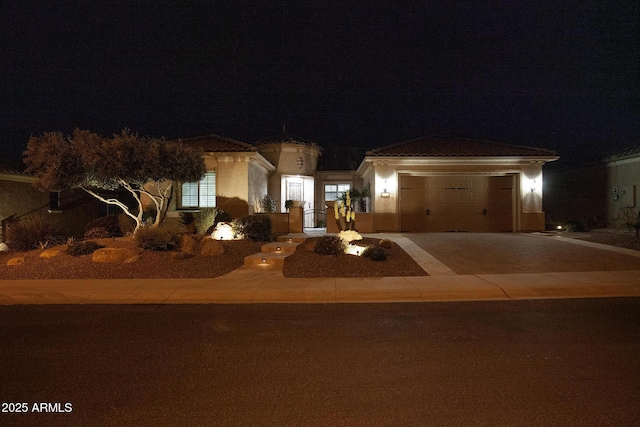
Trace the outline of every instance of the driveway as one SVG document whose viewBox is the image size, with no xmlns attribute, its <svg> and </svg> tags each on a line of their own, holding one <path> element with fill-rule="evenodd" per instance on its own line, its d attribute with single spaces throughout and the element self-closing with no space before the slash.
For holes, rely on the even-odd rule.
<svg viewBox="0 0 640 427">
<path fill-rule="evenodd" d="M 626 270 L 640 270 L 640 251 L 637 256 L 618 252 L 612 247 L 608 250 L 602 245 L 587 246 L 571 239 L 552 236 L 511 233 L 408 233 L 402 234 L 458 274 L 499 274 L 565 272 L 609 271 Z"/>
</svg>

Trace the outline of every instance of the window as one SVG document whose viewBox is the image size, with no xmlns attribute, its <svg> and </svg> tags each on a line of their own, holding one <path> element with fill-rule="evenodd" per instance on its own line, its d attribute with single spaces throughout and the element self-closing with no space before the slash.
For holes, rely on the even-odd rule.
<svg viewBox="0 0 640 427">
<path fill-rule="evenodd" d="M 351 186 L 350 184 L 325 184 L 325 201 L 334 201 L 342 197 L 346 191 L 349 191 Z"/>
<path fill-rule="evenodd" d="M 211 171 L 206 173 L 204 177 L 198 182 L 189 182 L 181 184 L 181 208 L 216 207 L 216 193 L 215 172 Z"/>
</svg>

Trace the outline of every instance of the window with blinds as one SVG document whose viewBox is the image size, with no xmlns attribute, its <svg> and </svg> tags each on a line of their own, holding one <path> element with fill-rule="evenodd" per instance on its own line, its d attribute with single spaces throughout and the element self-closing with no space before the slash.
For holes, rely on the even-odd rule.
<svg viewBox="0 0 640 427">
<path fill-rule="evenodd" d="M 325 184 L 325 201 L 334 201 L 342 197 L 346 191 L 350 191 L 350 184 Z"/>
<path fill-rule="evenodd" d="M 216 207 L 216 195 L 215 172 L 211 171 L 206 173 L 202 180 L 198 182 L 189 182 L 181 184 L 181 208 Z"/>
</svg>

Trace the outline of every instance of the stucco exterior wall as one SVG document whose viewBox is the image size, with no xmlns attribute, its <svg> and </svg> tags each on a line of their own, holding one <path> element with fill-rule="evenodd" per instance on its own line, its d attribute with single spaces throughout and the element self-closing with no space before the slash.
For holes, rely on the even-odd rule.
<svg viewBox="0 0 640 427">
<path fill-rule="evenodd" d="M 100 202 L 96 199 L 81 190 L 63 191 L 60 196 L 60 209 L 53 213 L 49 213 L 49 192 L 41 192 L 33 186 L 33 177 L 17 174 L 1 174 L 0 179 L 0 221 L 12 215 L 25 218 L 34 215 L 45 216 L 54 223 L 62 235 L 80 237 L 84 235 L 86 224 L 98 217 L 100 209 Z"/>
<path fill-rule="evenodd" d="M 225 157 L 218 159 L 218 166 L 216 172 L 217 206 L 227 212 L 233 217 L 238 217 L 250 214 L 248 187 L 249 189 L 249 162 L 241 158 Z"/>
<path fill-rule="evenodd" d="M 640 156 L 588 165 L 569 169 L 554 170 L 545 174 L 545 206 L 547 213 L 547 223 L 551 225 L 563 225 L 570 221 L 577 220 L 590 227 L 625 227 L 628 222 L 635 222 L 638 216 L 638 190 L 640 186 Z"/>
<path fill-rule="evenodd" d="M 261 208 L 261 201 L 264 195 L 268 194 L 267 191 L 268 174 L 264 169 L 253 163 L 249 163 L 248 168 L 248 189 L 249 213 L 259 212 Z"/>
</svg>

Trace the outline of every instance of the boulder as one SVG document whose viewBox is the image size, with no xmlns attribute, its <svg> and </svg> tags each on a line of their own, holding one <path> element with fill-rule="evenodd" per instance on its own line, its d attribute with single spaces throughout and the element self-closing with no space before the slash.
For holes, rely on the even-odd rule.
<svg viewBox="0 0 640 427">
<path fill-rule="evenodd" d="M 92 261 L 99 263 L 128 263 L 137 261 L 139 259 L 139 255 L 137 251 L 132 249 L 124 248 L 102 248 L 95 251 L 92 256 Z"/>
<path fill-rule="evenodd" d="M 207 238 L 202 240 L 201 244 L 201 248 L 200 252 L 202 256 L 218 256 L 224 253 L 225 250 L 222 244 L 218 241 L 210 238 Z"/>
<path fill-rule="evenodd" d="M 49 259 L 58 255 L 62 252 L 62 247 L 58 246 L 59 247 L 55 247 L 44 250 L 39 256 L 41 258 Z"/>
<path fill-rule="evenodd" d="M 172 252 L 170 258 L 172 261 L 176 261 L 185 260 L 193 257 L 195 255 L 192 253 L 188 253 L 181 251 L 177 251 L 179 252 Z"/>
<path fill-rule="evenodd" d="M 24 264 L 25 261 L 25 257 L 16 257 L 8 260 L 6 265 L 9 266 L 15 266 Z"/>
</svg>

